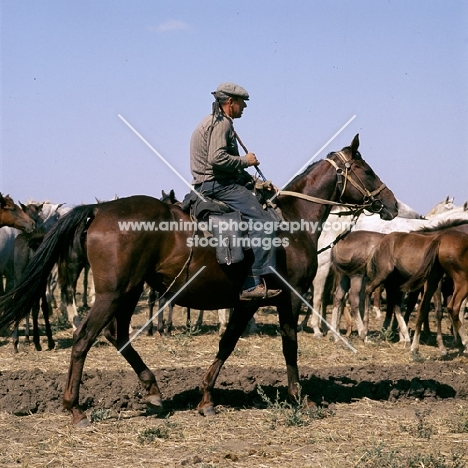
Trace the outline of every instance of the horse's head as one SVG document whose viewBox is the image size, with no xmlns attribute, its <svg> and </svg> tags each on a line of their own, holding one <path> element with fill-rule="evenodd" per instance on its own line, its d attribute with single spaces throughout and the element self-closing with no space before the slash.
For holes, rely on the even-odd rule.
<svg viewBox="0 0 468 468">
<path fill-rule="evenodd" d="M 359 135 L 357 134 L 354 138 L 350 146 L 344 147 L 341 151 L 331 153 L 327 156 L 327 160 L 336 170 L 338 181 L 337 187 L 339 192 L 339 201 L 346 203 L 350 203 L 365 206 L 367 210 L 379 214 L 382 219 L 389 220 L 398 215 L 398 204 L 394 195 L 379 178 L 368 164 L 364 160 L 358 150 L 359 146 Z"/>
<path fill-rule="evenodd" d="M 11 197 L 8 195 L 2 196 L 4 195 L 0 194 L 0 225 L 6 226 L 10 226 L 27 232 L 32 232 L 35 227 L 35 223 L 22 209 L 22 208 L 15 204 Z"/>
<path fill-rule="evenodd" d="M 454 201 L 454 197 L 450 198 L 448 195 L 445 200 L 440 202 L 436 205 L 427 213 L 425 217 L 428 218 L 434 217 L 442 213 L 444 213 L 452 210 L 455 208 Z"/>
</svg>

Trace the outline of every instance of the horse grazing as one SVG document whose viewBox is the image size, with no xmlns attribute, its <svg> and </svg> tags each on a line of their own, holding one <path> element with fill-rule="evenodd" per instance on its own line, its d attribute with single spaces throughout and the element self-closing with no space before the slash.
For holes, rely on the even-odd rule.
<svg viewBox="0 0 468 468">
<path fill-rule="evenodd" d="M 402 285 L 403 290 L 412 291 L 424 287 L 424 292 L 417 316 L 414 336 L 411 348 L 412 352 L 418 353 L 421 330 L 421 325 L 428 315 L 430 302 L 445 272 L 453 280 L 453 292 L 447 303 L 447 310 L 452 322 L 455 339 L 460 338 L 464 354 L 468 353 L 467 347 L 468 337 L 464 329 L 460 316 L 461 305 L 468 296 L 468 223 L 457 226 L 446 226 L 442 229 L 426 233 L 428 240 L 425 240 L 424 256 L 420 265 L 409 280 Z M 444 345 L 441 330 L 441 313 L 438 314 L 437 339 L 438 346 L 442 355 L 446 355 L 447 351 Z"/>
<path fill-rule="evenodd" d="M 31 232 L 34 230 L 35 224 L 28 214 L 25 213 L 22 208 L 15 204 L 11 197 L 8 195 L 3 196 L 0 192 L 0 227 L 5 226 L 13 227 L 22 231 Z"/>
<path fill-rule="evenodd" d="M 239 301 L 239 293 L 253 258 L 251 250 L 246 250 L 244 261 L 229 265 L 218 264 L 213 247 L 203 247 L 193 242 L 194 230 L 145 230 L 131 229 L 131 223 L 153 223 L 157 226 L 167 226 L 171 223 L 190 222 L 190 217 L 178 207 L 147 196 L 134 196 L 100 204 L 77 206 L 61 219 L 47 235 L 33 259 L 23 282 L 10 294 L 0 300 L 0 330 L 22 318 L 44 283 L 59 254 L 73 238 L 76 230 L 87 225 L 86 248 L 95 283 L 96 296 L 94 304 L 75 332 L 68 375 L 63 398 L 64 407 L 71 412 L 73 424 L 89 424 L 79 404 L 79 392 L 86 355 L 99 334 L 114 318 L 116 327 L 115 345 L 134 370 L 146 391 L 146 402 L 157 410 L 162 410 L 162 397 L 154 376 L 129 341 L 129 323 L 145 283 L 183 307 L 189 306 L 198 309 L 234 308 L 214 361 L 204 376 L 201 384 L 202 398 L 197 408 L 200 413 L 207 416 L 215 414 L 212 392 L 218 375 L 250 319 L 261 305 L 273 305 L 277 308 L 288 381 L 288 395 L 295 402 L 299 391 L 297 324 L 302 295 L 309 289 L 317 267 L 317 245 L 320 229 L 295 229 L 299 222 L 325 222 L 332 205 L 340 202 L 377 209 L 383 219 L 391 219 L 397 215 L 397 203 L 393 194 L 362 158 L 358 150 L 359 139 L 357 134 L 350 145 L 309 166 L 303 173 L 295 177 L 275 200 L 284 217 L 277 254 L 277 275 L 272 273 L 267 280 L 268 286 L 282 289 L 282 293 L 267 301 Z"/>
</svg>

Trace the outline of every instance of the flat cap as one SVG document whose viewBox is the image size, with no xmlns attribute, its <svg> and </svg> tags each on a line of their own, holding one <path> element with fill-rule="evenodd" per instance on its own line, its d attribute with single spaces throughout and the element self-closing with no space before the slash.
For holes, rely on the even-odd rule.
<svg viewBox="0 0 468 468">
<path fill-rule="evenodd" d="M 249 100 L 249 95 L 247 91 L 242 87 L 234 83 L 230 82 L 224 82 L 219 85 L 216 91 L 212 93 L 216 98 L 221 93 L 231 97 L 239 97 L 245 100 Z"/>
</svg>

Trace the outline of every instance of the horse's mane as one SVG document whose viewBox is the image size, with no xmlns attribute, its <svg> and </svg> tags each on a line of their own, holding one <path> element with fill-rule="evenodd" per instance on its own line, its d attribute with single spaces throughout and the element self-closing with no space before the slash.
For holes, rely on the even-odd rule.
<svg viewBox="0 0 468 468">
<path fill-rule="evenodd" d="M 422 227 L 414 231 L 415 232 L 422 232 L 427 233 L 437 231 L 443 229 L 455 227 L 462 225 L 468 224 L 468 219 L 455 219 L 451 220 L 443 221 L 434 226 L 428 226 Z"/>
<path fill-rule="evenodd" d="M 312 169 L 317 164 L 322 160 L 318 160 L 309 165 L 304 171 L 296 176 L 285 186 L 284 190 L 288 190 L 292 188 L 299 180 L 308 175 L 308 174 Z"/>
</svg>

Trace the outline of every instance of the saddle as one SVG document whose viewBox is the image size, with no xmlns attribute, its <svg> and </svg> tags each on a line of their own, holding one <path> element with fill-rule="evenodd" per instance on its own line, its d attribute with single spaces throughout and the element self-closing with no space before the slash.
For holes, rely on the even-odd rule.
<svg viewBox="0 0 468 468">
<path fill-rule="evenodd" d="M 184 212 L 188 213 L 197 220 L 202 221 L 206 220 L 210 214 L 222 214 L 234 211 L 226 204 L 218 200 L 210 198 L 203 194 L 204 201 L 197 192 L 191 190 L 184 198 L 181 205 L 181 208 Z"/>
<path fill-rule="evenodd" d="M 196 193 L 192 191 L 184 197 L 181 207 L 183 211 L 189 214 L 198 221 L 203 221 L 212 231 L 204 231 L 204 236 L 215 240 L 208 244 L 216 247 L 216 257 L 219 264 L 224 264 L 228 265 L 241 262 L 244 258 L 244 245 L 248 245 L 242 239 L 248 237 L 247 232 L 240 229 L 242 217 L 239 211 L 232 210 L 228 205 L 223 202 L 210 198 L 203 194 L 205 201 Z"/>
</svg>

